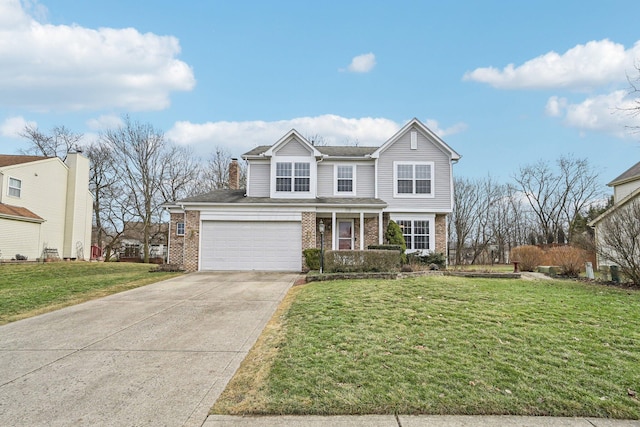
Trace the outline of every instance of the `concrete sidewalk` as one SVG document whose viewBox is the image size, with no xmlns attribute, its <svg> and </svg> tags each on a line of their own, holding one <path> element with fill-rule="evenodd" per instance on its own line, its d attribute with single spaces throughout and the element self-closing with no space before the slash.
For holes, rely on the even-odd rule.
<svg viewBox="0 0 640 427">
<path fill-rule="evenodd" d="M 528 417 L 510 416 L 401 416 L 385 415 L 355 416 L 293 416 L 241 417 L 211 415 L 202 427 L 322 427 L 326 426 L 337 427 L 474 427 L 478 426 L 495 427 L 505 426 L 510 427 L 640 427 L 640 421 L 618 420 L 591 418 Z"/>
<path fill-rule="evenodd" d="M 298 274 L 240 272 L 234 273 L 193 273 L 21 321 L 0 326 L 0 426 L 201 426 L 206 419 L 208 412 L 250 349 Z"/>
</svg>

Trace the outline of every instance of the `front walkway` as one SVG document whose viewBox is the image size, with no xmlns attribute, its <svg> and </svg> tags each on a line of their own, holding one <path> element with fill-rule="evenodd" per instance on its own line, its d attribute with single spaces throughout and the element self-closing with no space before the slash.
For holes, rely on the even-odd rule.
<svg viewBox="0 0 640 427">
<path fill-rule="evenodd" d="M 194 273 L 2 326 L 0 326 L 0 426 L 63 426 L 78 425 L 123 426 L 202 426 L 209 410 L 257 338 L 298 274 L 237 272 L 233 273 Z"/>
</svg>

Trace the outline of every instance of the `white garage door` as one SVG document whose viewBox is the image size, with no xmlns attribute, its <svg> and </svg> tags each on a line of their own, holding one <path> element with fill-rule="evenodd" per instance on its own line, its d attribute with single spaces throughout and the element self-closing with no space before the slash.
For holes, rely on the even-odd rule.
<svg viewBox="0 0 640 427">
<path fill-rule="evenodd" d="M 203 221 L 201 239 L 201 270 L 259 270 L 282 271 L 301 271 L 301 223 L 293 221 Z"/>
</svg>

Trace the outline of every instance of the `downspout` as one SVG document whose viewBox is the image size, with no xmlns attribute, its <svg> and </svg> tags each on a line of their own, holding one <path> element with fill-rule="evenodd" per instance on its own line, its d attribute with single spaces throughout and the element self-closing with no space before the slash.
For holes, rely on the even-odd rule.
<svg viewBox="0 0 640 427">
<path fill-rule="evenodd" d="M 185 261 L 186 253 L 186 242 L 187 232 L 186 211 L 183 204 L 179 205 L 183 211 L 183 222 L 184 224 L 183 229 L 184 227 L 183 243 L 182 266 L 185 267 L 186 265 Z"/>
</svg>

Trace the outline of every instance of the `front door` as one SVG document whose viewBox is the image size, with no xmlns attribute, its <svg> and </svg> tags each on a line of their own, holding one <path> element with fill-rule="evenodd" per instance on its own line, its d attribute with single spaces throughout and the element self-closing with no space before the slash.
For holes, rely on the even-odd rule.
<svg viewBox="0 0 640 427">
<path fill-rule="evenodd" d="M 338 250 L 353 250 L 353 220 L 338 220 Z"/>
</svg>

